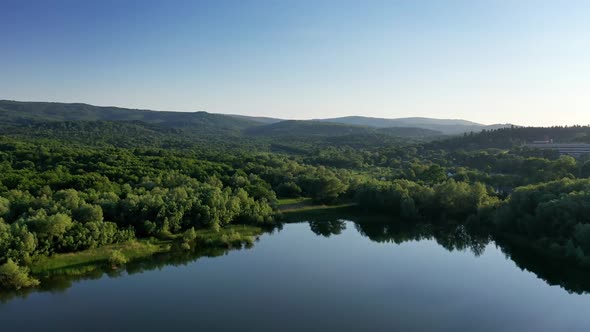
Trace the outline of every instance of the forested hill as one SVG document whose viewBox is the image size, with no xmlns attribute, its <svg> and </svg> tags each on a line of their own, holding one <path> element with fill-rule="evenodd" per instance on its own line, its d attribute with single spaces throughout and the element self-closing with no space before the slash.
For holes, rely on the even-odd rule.
<svg viewBox="0 0 590 332">
<path fill-rule="evenodd" d="M 160 137 L 162 133 L 187 135 L 194 138 L 194 135 L 227 135 L 227 134 L 269 137 L 287 137 L 291 136 L 308 137 L 331 137 L 353 135 L 379 134 L 400 137 L 417 138 L 441 136 L 442 132 L 421 128 L 378 128 L 374 127 L 321 122 L 308 120 L 302 121 L 283 120 L 270 118 L 215 114 L 204 112 L 170 112 L 130 109 L 114 107 L 102 107 L 77 103 L 73 104 L 63 103 L 5 101 L 0 101 L 0 126 L 4 133 L 17 134 L 25 134 L 33 136 L 45 136 L 49 133 L 70 137 L 75 133 L 86 131 L 97 132 L 104 128 L 110 137 L 118 136 L 116 127 L 122 130 L 128 129 L 142 136 L 153 131 L 156 137 Z M 169 129 L 182 130 L 174 132 Z"/>
<path fill-rule="evenodd" d="M 502 128 L 494 130 L 487 130 L 480 133 L 467 133 L 463 135 L 445 139 L 440 141 L 429 143 L 427 147 L 451 150 L 456 149 L 464 149 L 468 150 L 492 148 L 506 149 L 541 140 L 551 140 L 555 143 L 590 143 L 590 126 L 557 127 L 518 127 Z"/>
<path fill-rule="evenodd" d="M 263 126 L 259 126 L 246 129 L 244 133 L 254 136 L 297 136 L 320 137 L 329 137 L 355 135 L 378 134 L 390 135 L 400 137 L 417 138 L 442 136 L 443 132 L 420 128 L 401 127 L 397 128 L 373 128 L 373 127 L 324 122 L 309 120 L 310 121 L 288 120 Z"/>
<path fill-rule="evenodd" d="M 439 119 L 419 117 L 402 118 L 392 119 L 357 116 L 343 117 L 317 120 L 324 122 L 336 123 L 367 126 L 378 128 L 403 127 L 423 128 L 440 132 L 447 135 L 453 135 L 474 132 L 479 132 L 483 130 L 490 130 L 512 126 L 507 124 L 485 125 L 469 121 L 458 119 Z"/>
<path fill-rule="evenodd" d="M 204 113 L 174 113 L 101 107 L 79 104 L 25 103 L 0 101 L 0 287 L 30 287 L 39 282 L 27 279 L 28 267 L 42 270 L 39 262 L 61 254 L 72 254 L 125 243 L 149 245 L 153 240 L 191 250 L 198 246 L 225 247 L 253 243 L 255 239 L 233 232 L 233 226 L 273 227 L 280 220 L 279 200 L 306 199 L 323 204 L 352 204 L 362 213 L 377 213 L 414 223 L 460 223 L 516 237 L 554 257 L 573 258 L 590 268 L 590 156 L 561 156 L 555 151 L 523 149 L 520 144 L 536 140 L 552 139 L 556 142 L 590 142 L 590 127 L 508 128 L 426 142 L 415 137 L 439 138 L 440 132 L 419 128 L 380 128 L 314 121 L 285 121 L 269 124 L 229 116 Z M 198 237 L 196 231 L 215 238 Z"/>
<path fill-rule="evenodd" d="M 0 133 L 20 137 L 57 138 L 93 144 L 100 141 L 119 146 L 133 146 L 138 144 L 171 145 L 178 146 L 179 142 L 203 140 L 213 137 L 243 137 L 255 139 L 263 138 L 267 140 L 296 138 L 297 141 L 327 140 L 334 145 L 342 145 L 341 138 L 350 146 L 358 146 L 358 142 L 351 142 L 351 138 L 371 138 L 380 144 L 391 142 L 391 138 L 433 141 L 424 148 L 445 149 L 471 149 L 494 148 L 506 149 L 539 140 L 552 140 L 556 143 L 590 143 L 590 127 L 584 126 L 539 128 L 531 127 L 517 127 L 497 128 L 463 120 L 452 120 L 421 118 L 385 119 L 362 117 L 351 117 L 317 120 L 284 120 L 268 118 L 215 114 L 204 112 L 173 112 L 142 110 L 113 107 L 102 107 L 77 103 L 24 102 L 0 100 Z M 457 131 L 459 127 L 474 130 L 449 137 L 448 132 Z"/>
<path fill-rule="evenodd" d="M 188 128 L 192 130 L 223 133 L 238 132 L 243 129 L 262 124 L 252 120 L 204 112 L 168 112 L 130 109 L 114 107 L 102 107 L 85 104 L 52 103 L 46 102 L 23 102 L 2 100 L 0 104 L 0 124 L 4 126 L 11 125 L 22 125 L 42 122 L 57 121 L 139 121 L 171 128 Z"/>
<path fill-rule="evenodd" d="M 191 139 L 183 130 L 156 125 L 138 121 L 127 121 L 123 122 L 107 121 L 52 121 L 48 122 L 41 122 L 18 126 L 10 126 L 0 129 L 0 133 L 14 137 L 23 138 L 39 138 L 53 140 L 53 139 L 92 146 L 97 146 L 110 145 L 120 147 L 126 147 L 149 146 L 155 147 L 172 146 L 176 142 L 187 141 Z"/>
<path fill-rule="evenodd" d="M 115 107 L 102 107 L 79 103 L 28 102 L 0 100 L 0 128 L 31 125 L 45 122 L 88 121 L 140 122 L 169 128 L 182 129 L 191 134 L 244 134 L 256 136 L 284 137 L 295 135 L 322 137 L 334 137 L 346 135 L 354 135 L 379 134 L 411 138 L 461 134 L 467 132 L 478 132 L 485 129 L 494 129 L 505 125 L 486 126 L 465 120 L 453 120 L 421 118 L 386 119 L 363 117 L 359 116 L 317 120 L 306 120 L 296 121 L 273 118 L 236 115 L 215 114 L 204 112 L 174 112 L 131 109 Z"/>
</svg>

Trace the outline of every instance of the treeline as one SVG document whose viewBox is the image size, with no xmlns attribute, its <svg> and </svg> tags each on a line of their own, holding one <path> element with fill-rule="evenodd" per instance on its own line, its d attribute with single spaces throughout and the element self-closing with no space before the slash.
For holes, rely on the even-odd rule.
<svg viewBox="0 0 590 332">
<path fill-rule="evenodd" d="M 0 138 L 0 265 L 10 260 L 27 266 L 35 256 L 78 251 L 143 237 L 165 237 L 196 228 L 217 229 L 231 223 L 248 224 L 272 224 L 276 218 L 277 197 L 312 197 L 316 202 L 329 203 L 346 196 L 365 176 L 353 171 L 303 164 L 285 156 L 241 150 L 230 153 L 226 151 L 191 149 L 116 148 L 111 146 L 92 147 L 52 140 Z"/>
<path fill-rule="evenodd" d="M 519 245 L 530 247 L 545 255 L 570 259 L 584 265 L 590 266 L 590 179 L 565 179 L 517 188 L 508 198 L 502 200 L 488 187 L 480 183 L 469 183 L 450 180 L 431 186 L 423 185 L 407 180 L 398 180 L 391 182 L 375 182 L 367 183 L 360 187 L 355 196 L 356 203 L 364 210 L 384 213 L 405 220 L 416 220 L 432 222 L 451 221 L 484 227 L 497 237 L 509 242 L 516 241 Z"/>
<path fill-rule="evenodd" d="M 457 149 L 477 150 L 481 149 L 494 148 L 508 149 L 517 146 L 535 141 L 552 139 L 556 143 L 562 143 L 579 142 L 586 143 L 590 142 L 590 126 L 565 126 L 543 127 L 514 127 L 485 130 L 480 133 L 467 133 L 461 136 L 439 141 L 432 142 L 428 145 L 435 148 L 450 150 Z"/>
<path fill-rule="evenodd" d="M 406 219 L 416 219 L 439 220 L 454 219 L 463 220 L 469 217 L 476 216 L 485 209 L 495 208 L 499 203 L 499 199 L 490 189 L 481 183 L 474 183 L 458 182 L 451 179 L 431 186 L 421 184 L 407 180 L 396 180 L 391 182 L 379 181 L 374 181 L 361 185 L 355 194 L 355 201 L 361 208 L 371 212 L 377 211 Z"/>
<path fill-rule="evenodd" d="M 35 256 L 64 252 L 73 252 L 142 237 L 164 237 L 195 228 L 219 228 L 231 223 L 254 224 L 268 224 L 274 222 L 276 197 L 268 184 L 255 175 L 246 176 L 226 164 L 178 158 L 167 159 L 166 154 L 159 156 L 140 151 L 121 149 L 84 149 L 58 145 L 38 146 L 31 143 L 2 140 L 0 156 L 0 264 L 10 261 L 27 266 Z"/>
<path fill-rule="evenodd" d="M 77 251 L 145 237 L 170 238 L 185 233 L 190 238 L 192 229 L 207 228 L 215 230 L 232 223 L 251 224 L 272 224 L 276 218 L 278 198 L 311 197 L 316 203 L 353 202 L 368 213 L 384 213 L 397 218 L 435 222 L 450 220 L 485 225 L 498 234 L 508 234 L 583 262 L 590 252 L 587 212 L 587 180 L 576 180 L 590 177 L 590 160 L 585 157 L 576 159 L 548 151 L 524 149 L 514 145 L 523 137 L 530 137 L 545 132 L 521 127 L 461 137 L 448 141 L 426 144 L 378 135 L 346 135 L 339 137 L 293 137 L 276 139 L 198 134 L 180 127 L 160 127 L 156 123 L 92 121 L 73 121 L 29 124 L 2 128 L 7 136 L 0 137 L 0 265 L 11 262 L 6 268 L 18 274 L 11 264 L 30 265 L 35 256 Z M 587 132 L 585 127 L 554 128 L 547 132 L 564 137 L 579 137 Z M 317 222 L 313 228 L 324 235 L 339 228 L 338 223 L 325 228 Z M 493 140 L 504 136 L 515 138 L 505 148 Z"/>
<path fill-rule="evenodd" d="M 218 228 L 233 222 L 255 224 L 270 223 L 275 213 L 266 199 L 255 200 L 244 189 L 224 187 L 220 184 L 202 183 L 188 177 L 177 174 L 171 174 L 155 181 L 143 182 L 134 187 L 127 185 L 122 186 L 120 191 L 99 191 L 92 189 L 80 192 L 74 189 L 67 189 L 54 192 L 48 186 L 35 193 L 19 190 L 11 190 L 1 195 L 0 205 L 0 258 L 4 261 L 10 258 L 27 263 L 32 255 L 47 255 L 57 252 L 72 252 L 146 236 L 157 236 L 169 233 L 176 234 L 193 227 L 205 227 Z"/>
<path fill-rule="evenodd" d="M 182 232 L 193 227 L 222 227 L 229 223 L 270 223 L 275 215 L 276 197 L 312 197 L 316 202 L 329 203 L 339 200 L 354 200 L 368 212 L 382 212 L 410 219 L 459 219 L 478 217 L 497 206 L 506 193 L 501 188 L 565 178 L 585 177 L 590 169 L 589 162 L 568 157 L 548 158 L 526 156 L 515 151 L 507 153 L 485 151 L 449 153 L 445 151 L 425 150 L 423 146 L 393 147 L 379 147 L 375 150 L 355 150 L 349 147 L 333 147 L 312 149 L 303 157 L 235 149 L 230 154 L 223 150 L 97 147 L 66 144 L 59 140 L 34 140 L 5 138 L 0 141 L 0 215 L 2 219 L 2 262 L 9 258 L 25 262 L 33 255 L 82 250 L 134 238 Z"/>
<path fill-rule="evenodd" d="M 590 265 L 590 180 L 586 179 L 575 180 L 565 179 L 563 180 L 518 188 L 498 211 L 495 216 L 494 221 L 499 233 L 510 238 L 517 238 L 525 241 L 540 251 L 546 254 L 570 258 L 586 265 Z"/>
</svg>

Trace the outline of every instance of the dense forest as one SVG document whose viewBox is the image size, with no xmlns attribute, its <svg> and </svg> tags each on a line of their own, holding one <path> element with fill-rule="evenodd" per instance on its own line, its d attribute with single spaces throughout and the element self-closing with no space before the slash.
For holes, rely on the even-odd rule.
<svg viewBox="0 0 590 332">
<path fill-rule="evenodd" d="M 525 148 L 522 144 L 549 137 L 560 142 L 588 142 L 589 127 L 522 128 L 514 126 L 448 136 L 431 128 L 405 127 L 380 128 L 327 121 L 272 121 L 204 113 L 172 113 L 96 107 L 80 104 L 0 102 L 0 284 L 8 289 L 37 286 L 38 282 L 30 273 L 42 258 L 137 241 L 181 243 L 185 246 L 219 247 L 252 243 L 252 238 L 235 232 L 230 226 L 272 227 L 282 220 L 281 201 L 305 196 L 317 204 L 347 204 L 364 213 L 384 215 L 413 224 L 435 225 L 452 224 L 480 228 L 500 241 L 524 245 L 544 255 L 566 259 L 574 264 L 590 266 L 590 158 L 563 156 L 556 151 Z M 107 261 L 114 266 L 125 264 L 129 258 L 122 251 L 113 251 Z M 317 223 L 312 226 L 320 232 L 328 232 L 339 225 Z M 219 240 L 204 239 L 203 234 L 219 234 Z"/>
</svg>

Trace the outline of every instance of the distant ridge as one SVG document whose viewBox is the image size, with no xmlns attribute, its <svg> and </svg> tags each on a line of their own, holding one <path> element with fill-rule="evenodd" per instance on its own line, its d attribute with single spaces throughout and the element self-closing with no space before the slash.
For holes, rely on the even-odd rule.
<svg viewBox="0 0 590 332">
<path fill-rule="evenodd" d="M 388 128 L 380 128 L 365 126 L 309 120 L 286 120 L 267 125 L 249 128 L 244 131 L 245 134 L 253 136 L 270 136 L 274 137 L 289 136 L 328 137 L 332 137 L 354 135 L 369 135 L 374 134 L 410 138 L 421 138 L 443 136 L 443 134 L 439 131 L 421 128 L 404 127 Z"/>
<path fill-rule="evenodd" d="M 204 112 L 180 112 L 158 111 L 96 106 L 87 104 L 77 103 L 31 102 L 0 100 L 0 125 L 22 125 L 41 122 L 60 121 L 137 121 L 172 128 L 190 129 L 196 131 L 216 131 L 221 133 L 238 132 L 246 128 L 257 125 L 261 125 L 261 123 L 251 120 Z"/>
<path fill-rule="evenodd" d="M 278 123 L 282 121 L 304 121 L 330 123 L 377 128 L 416 128 L 432 130 L 444 135 L 455 135 L 472 132 L 479 132 L 483 130 L 488 130 L 511 127 L 513 124 L 502 124 L 486 125 L 462 119 L 441 119 L 421 117 L 412 117 L 391 119 L 360 116 L 353 116 L 306 120 L 284 120 L 276 118 L 264 117 L 255 117 L 239 115 L 230 115 L 243 119 L 247 119 L 260 122 L 268 125 Z"/>
<path fill-rule="evenodd" d="M 369 126 L 379 128 L 402 127 L 410 127 L 421 128 L 439 131 L 448 135 L 454 135 L 469 132 L 478 132 L 484 130 L 503 128 L 512 126 L 508 124 L 485 125 L 470 121 L 459 119 L 440 119 L 420 117 L 413 117 L 392 119 L 355 116 L 350 116 L 346 117 L 325 119 L 319 119 L 318 121 L 349 124 Z"/>
<path fill-rule="evenodd" d="M 510 127 L 510 124 L 486 125 L 460 119 L 440 119 L 417 117 L 390 119 L 359 116 L 352 116 L 311 120 L 285 120 L 277 118 L 239 115 L 210 113 L 202 111 L 194 112 L 160 111 L 123 108 L 108 106 L 97 106 L 81 103 L 31 102 L 0 100 L 0 126 L 15 125 L 24 125 L 41 122 L 58 121 L 138 121 L 150 124 L 196 132 L 225 134 L 230 133 L 245 133 L 251 135 L 279 135 L 286 136 L 307 133 L 313 136 L 339 136 L 345 134 L 376 133 L 398 135 L 402 137 L 428 137 L 446 135 L 454 135 L 485 130 Z M 328 123 L 342 126 L 327 126 Z"/>
<path fill-rule="evenodd" d="M 442 119 L 422 117 L 390 118 L 382 118 L 359 116 L 346 116 L 348 117 L 343 117 L 323 119 L 318 119 L 318 121 L 324 121 L 344 123 L 350 123 L 359 124 L 377 127 L 391 127 L 392 124 L 398 125 L 403 124 L 405 125 L 418 123 L 426 125 L 453 125 L 476 126 L 483 126 L 485 125 L 474 122 L 460 119 Z"/>
<path fill-rule="evenodd" d="M 287 120 L 275 118 L 267 117 L 247 116 L 243 115 L 227 114 L 223 114 L 228 116 L 237 118 L 242 119 L 254 121 L 265 124 L 270 124 L 277 123 L 283 121 L 287 121 Z"/>
</svg>

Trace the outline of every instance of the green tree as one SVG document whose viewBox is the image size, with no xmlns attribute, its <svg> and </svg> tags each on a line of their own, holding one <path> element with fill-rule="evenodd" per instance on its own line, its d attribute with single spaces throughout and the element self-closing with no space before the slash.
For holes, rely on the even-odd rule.
<svg viewBox="0 0 590 332">
<path fill-rule="evenodd" d="M 586 178 L 590 178 L 590 161 L 586 161 L 581 168 L 581 169 L 580 173 L 581 177 Z"/>
<path fill-rule="evenodd" d="M 431 183 L 432 184 L 442 182 L 446 180 L 447 178 L 447 174 L 444 168 L 437 164 L 430 165 L 426 170 L 425 169 L 419 178 L 427 183 Z"/>
<path fill-rule="evenodd" d="M 59 213 L 51 216 L 42 216 L 37 221 L 40 227 L 40 232 L 45 234 L 49 236 L 53 236 L 58 237 L 64 234 L 68 228 L 72 227 L 72 221 L 71 217 L 63 213 Z"/>
<path fill-rule="evenodd" d="M 197 236 L 197 234 L 194 228 L 192 226 L 190 229 L 186 230 L 183 234 L 183 240 L 186 244 L 195 240 Z"/>
<path fill-rule="evenodd" d="M 0 217 L 4 217 L 8 215 L 10 211 L 10 201 L 7 199 L 3 197 L 0 197 Z"/>
<path fill-rule="evenodd" d="M 302 189 L 295 183 L 293 182 L 285 182 L 280 184 L 279 184 L 275 190 L 278 196 L 284 198 L 296 198 L 301 196 Z"/>
<path fill-rule="evenodd" d="M 101 207 L 97 205 L 86 204 L 82 204 L 81 206 L 73 211 L 73 216 L 75 220 L 83 223 L 92 222 L 99 222 L 103 221 L 103 211 Z"/>
<path fill-rule="evenodd" d="M 120 266 L 126 264 L 128 261 L 127 257 L 119 250 L 113 250 L 110 254 L 108 260 L 109 264 L 113 267 L 115 268 Z"/>
<path fill-rule="evenodd" d="M 6 263 L 0 266 L 0 286 L 9 289 L 17 289 L 25 288 L 34 287 L 39 285 L 39 281 L 36 279 L 29 276 L 29 272 L 28 268 L 18 266 L 12 259 L 8 259 Z"/>
</svg>

